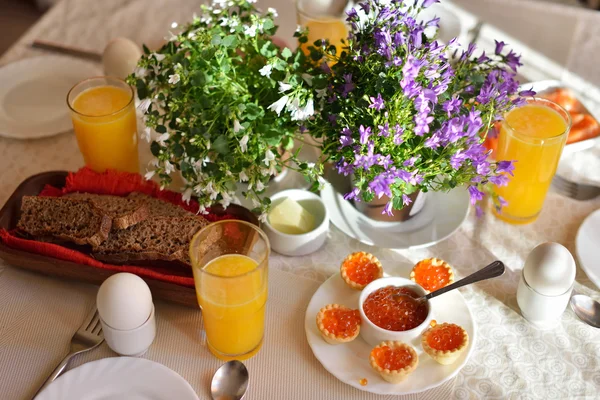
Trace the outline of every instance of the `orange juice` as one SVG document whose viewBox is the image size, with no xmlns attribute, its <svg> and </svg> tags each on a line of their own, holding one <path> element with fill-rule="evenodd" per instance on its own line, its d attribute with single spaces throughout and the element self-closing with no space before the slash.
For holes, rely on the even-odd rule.
<svg viewBox="0 0 600 400">
<path fill-rule="evenodd" d="M 136 118 L 132 89 L 124 82 L 116 78 L 93 78 L 76 85 L 69 94 L 68 102 L 72 110 L 72 121 L 78 144 L 86 165 L 99 172 L 109 169 L 114 169 L 130 172 L 139 172 L 138 146 Z"/>
<path fill-rule="evenodd" d="M 257 261 L 245 255 L 233 254 L 226 254 L 213 259 L 202 268 L 202 272 L 194 270 L 196 281 L 196 289 L 198 300 L 202 310 L 203 319 L 209 348 L 214 355 L 222 359 L 246 359 L 252 356 L 260 349 L 264 332 L 265 308 L 267 297 L 267 269 L 259 268 Z"/>
<path fill-rule="evenodd" d="M 501 214 L 495 213 L 500 218 L 511 223 L 526 223 L 533 222 L 541 211 L 545 198 L 558 164 L 568 133 L 570 125 L 570 119 L 566 111 L 559 106 L 543 99 L 530 99 L 528 104 L 512 110 L 505 116 L 505 120 L 501 127 L 496 155 L 496 160 L 516 160 L 514 174 L 507 186 L 495 188 L 497 194 L 503 197 L 509 204 L 502 209 Z"/>
<path fill-rule="evenodd" d="M 328 39 L 330 44 L 336 46 L 337 54 L 339 55 L 343 46 L 342 39 L 346 40 L 347 36 L 347 29 L 343 21 L 338 19 L 325 18 L 321 19 L 311 19 L 304 22 L 304 26 L 308 29 L 308 42 L 301 45 L 301 47 L 306 54 L 309 54 L 308 47 L 314 45 L 314 42 L 320 39 Z"/>
</svg>

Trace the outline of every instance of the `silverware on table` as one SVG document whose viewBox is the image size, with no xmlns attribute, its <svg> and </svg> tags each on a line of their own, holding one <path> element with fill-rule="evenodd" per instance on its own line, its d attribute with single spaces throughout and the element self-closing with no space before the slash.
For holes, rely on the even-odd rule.
<svg viewBox="0 0 600 400">
<path fill-rule="evenodd" d="M 66 46 L 61 44 L 49 41 L 42 40 L 36 39 L 31 43 L 31 47 L 54 52 L 57 53 L 76 57 L 86 59 L 97 62 L 102 62 L 102 54 L 95 52 L 91 51 L 70 46 Z"/>
<path fill-rule="evenodd" d="M 93 349 L 100 345 L 104 340 L 98 312 L 95 306 L 88 315 L 83 323 L 72 338 L 70 346 L 70 352 L 59 364 L 50 375 L 34 396 L 34 398 L 59 376 L 64 370 L 72 358 L 76 355 Z"/>
<path fill-rule="evenodd" d="M 571 297 L 570 302 L 571 307 L 575 314 L 585 323 L 596 328 L 600 328 L 600 303 L 599 303 L 588 296 L 579 294 Z"/>
<path fill-rule="evenodd" d="M 554 175 L 551 186 L 559 194 L 578 200 L 590 200 L 600 195 L 600 187 L 593 185 L 579 183 L 570 181 L 558 175 Z"/>
<path fill-rule="evenodd" d="M 214 400 L 224 399 L 237 400 L 242 400 L 246 393 L 249 382 L 249 374 L 247 369 L 243 363 L 237 360 L 232 360 L 222 365 L 214 374 L 211 384 L 211 395 Z"/>
</svg>

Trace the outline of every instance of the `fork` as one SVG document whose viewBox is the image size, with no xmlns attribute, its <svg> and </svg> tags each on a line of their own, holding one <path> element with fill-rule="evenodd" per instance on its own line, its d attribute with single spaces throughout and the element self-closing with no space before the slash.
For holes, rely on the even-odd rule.
<svg viewBox="0 0 600 400">
<path fill-rule="evenodd" d="M 600 195 L 600 187 L 598 186 L 573 182 L 562 177 L 558 175 L 555 175 L 552 181 L 552 186 L 555 190 L 558 193 L 576 200 L 589 200 L 594 198 Z"/>
<path fill-rule="evenodd" d="M 72 338 L 70 346 L 70 352 L 59 364 L 50 375 L 34 396 L 34 398 L 59 376 L 64 370 L 72 358 L 78 354 L 94 349 L 104 341 L 104 338 L 98 312 L 95 306 L 88 315 L 83 323 L 79 328 Z"/>
</svg>

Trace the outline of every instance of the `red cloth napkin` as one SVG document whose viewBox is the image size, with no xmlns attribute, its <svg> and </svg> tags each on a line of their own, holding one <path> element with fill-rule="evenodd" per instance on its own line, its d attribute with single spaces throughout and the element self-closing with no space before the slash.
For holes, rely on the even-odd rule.
<svg viewBox="0 0 600 400">
<path fill-rule="evenodd" d="M 99 194 L 124 196 L 132 192 L 141 192 L 182 207 L 191 212 L 197 212 L 199 207 L 197 201 L 191 200 L 188 204 L 182 200 L 181 194 L 166 190 L 160 190 L 159 185 L 152 181 L 146 181 L 141 175 L 127 172 L 109 171 L 100 174 L 86 167 L 74 173 L 69 173 L 64 188 L 58 188 L 47 185 L 39 195 L 44 196 L 59 197 L 70 192 L 85 192 Z M 0 240 L 9 247 L 54 258 L 118 272 L 129 272 L 145 278 L 155 279 L 188 287 L 194 287 L 192 270 L 167 267 L 148 267 L 121 265 L 115 265 L 103 263 L 82 252 L 64 247 L 56 244 L 25 239 L 17 236 L 11 231 L 0 229 Z M 225 219 L 235 219 L 230 215 L 217 215 L 209 213 L 203 217 L 212 222 Z"/>
</svg>

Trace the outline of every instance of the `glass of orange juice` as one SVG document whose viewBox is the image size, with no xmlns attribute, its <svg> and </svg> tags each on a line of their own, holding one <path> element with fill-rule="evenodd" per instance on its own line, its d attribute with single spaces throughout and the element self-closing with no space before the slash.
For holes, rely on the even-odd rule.
<svg viewBox="0 0 600 400">
<path fill-rule="evenodd" d="M 197 297 L 202 313 L 208 348 L 218 358 L 223 360 L 246 359 L 255 355 L 261 347 L 264 335 L 265 309 L 268 293 L 268 259 L 270 252 L 269 242 L 264 232 L 254 225 L 247 222 L 234 220 L 224 220 L 209 225 L 197 233 L 190 244 L 190 253 Z"/>
<path fill-rule="evenodd" d="M 497 217 L 508 222 L 518 224 L 525 224 L 535 221 L 540 213 L 550 185 L 554 175 L 571 126 L 571 119 L 569 113 L 560 106 L 548 100 L 537 98 L 528 98 L 526 104 L 510 111 L 505 115 L 500 131 L 495 158 L 499 160 L 516 160 L 514 174 L 507 186 L 495 187 L 496 193 L 509 203 L 500 212 L 494 211 Z"/>
<path fill-rule="evenodd" d="M 133 89 L 123 80 L 112 77 L 97 77 L 82 81 L 74 86 L 68 93 L 67 102 L 71 112 L 72 121 L 79 148 L 87 166 L 99 172 L 109 169 L 131 172 L 139 172 L 137 124 Z"/>
<path fill-rule="evenodd" d="M 344 0 L 296 0 L 297 20 L 299 25 L 308 29 L 308 42 L 301 45 L 302 50 L 308 55 L 308 46 L 313 46 L 315 41 L 322 39 L 328 39 L 330 44 L 335 46 L 339 55 L 343 46 L 342 39 L 346 42 L 348 31 L 345 22 L 345 18 L 344 9 L 347 2 Z"/>
</svg>

